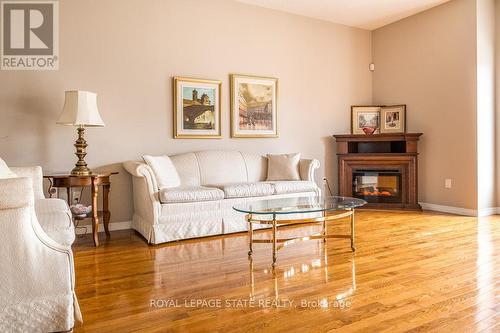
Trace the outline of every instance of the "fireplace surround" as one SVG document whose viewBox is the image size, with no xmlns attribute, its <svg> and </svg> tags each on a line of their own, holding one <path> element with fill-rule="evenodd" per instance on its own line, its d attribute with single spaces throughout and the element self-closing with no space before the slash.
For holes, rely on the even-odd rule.
<svg viewBox="0 0 500 333">
<path fill-rule="evenodd" d="M 418 169 L 418 149 L 417 142 L 422 133 L 404 133 L 398 134 L 354 135 L 333 135 L 337 142 L 339 195 L 360 198 L 368 202 L 365 208 L 386 209 L 421 210 L 418 200 L 418 187 L 417 183 Z"/>
</svg>

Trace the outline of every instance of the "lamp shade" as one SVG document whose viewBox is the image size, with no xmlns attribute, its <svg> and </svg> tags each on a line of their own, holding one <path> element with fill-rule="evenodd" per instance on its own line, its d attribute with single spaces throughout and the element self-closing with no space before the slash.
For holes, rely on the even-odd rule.
<svg viewBox="0 0 500 333">
<path fill-rule="evenodd" d="M 105 125 L 100 116 L 97 106 L 97 96 L 95 93 L 84 91 L 65 91 L 65 101 L 63 109 L 56 124 L 89 127 L 104 127 Z"/>
</svg>

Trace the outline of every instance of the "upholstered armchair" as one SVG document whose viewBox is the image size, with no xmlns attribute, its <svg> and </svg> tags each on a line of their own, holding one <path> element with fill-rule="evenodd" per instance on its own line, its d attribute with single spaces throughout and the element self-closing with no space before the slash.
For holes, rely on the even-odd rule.
<svg viewBox="0 0 500 333">
<path fill-rule="evenodd" d="M 73 257 L 70 245 L 61 245 L 48 236 L 39 223 L 35 211 L 35 201 L 56 199 L 43 199 L 40 168 L 13 168 L 21 178 L 0 179 L 0 247 L 1 251 L 0 260 L 0 332 L 58 332 L 71 330 L 74 326 L 75 320 L 81 321 L 81 316 L 74 290 L 75 281 Z"/>
</svg>

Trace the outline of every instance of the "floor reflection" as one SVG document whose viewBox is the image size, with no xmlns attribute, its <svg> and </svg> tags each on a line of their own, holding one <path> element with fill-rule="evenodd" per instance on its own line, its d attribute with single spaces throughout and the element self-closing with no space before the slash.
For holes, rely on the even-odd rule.
<svg viewBox="0 0 500 333">
<path fill-rule="evenodd" d="M 478 308 L 475 314 L 477 322 L 477 331 L 482 331 L 488 328 L 488 323 L 483 320 L 485 317 L 489 316 L 497 304 L 495 300 L 495 290 L 491 287 L 495 285 L 493 280 L 494 278 L 493 272 L 494 268 L 493 248 L 491 224 L 492 223 L 490 218 L 478 218 L 477 241 L 477 259 L 476 264 L 477 268 L 476 275 L 477 291 L 478 289 L 477 300 Z"/>
<path fill-rule="evenodd" d="M 312 307 L 323 307 L 323 303 L 331 306 L 331 302 L 349 302 L 356 290 L 356 269 L 354 256 L 342 239 L 324 242 L 320 240 L 313 240 L 298 243 L 288 247 L 279 255 L 277 267 L 273 270 L 270 265 L 269 246 L 263 245 L 255 248 L 253 258 L 247 258 L 248 239 L 247 234 L 224 237 L 220 237 L 198 241 L 188 241 L 152 247 L 148 261 L 154 267 L 151 271 L 154 277 L 152 282 L 154 298 L 171 299 L 224 299 L 228 298 L 243 299 L 258 302 L 295 300 L 294 306 L 304 299 L 316 302 Z M 305 228 L 289 230 L 296 235 L 301 232 L 311 234 L 317 230 Z M 257 237 L 265 237 L 265 231 L 257 233 Z M 184 288 L 179 287 L 180 280 Z M 248 273 L 241 275 L 246 269 Z"/>
<path fill-rule="evenodd" d="M 250 290 L 249 296 L 250 300 L 256 300 L 256 288 L 259 284 L 259 280 L 264 286 L 266 281 L 272 280 L 273 289 L 271 293 L 276 301 L 280 296 L 280 283 L 293 282 L 294 278 L 298 282 L 303 283 L 304 279 L 317 283 L 319 279 L 315 278 L 309 279 L 308 275 L 322 271 L 322 282 L 326 284 L 331 282 L 329 271 L 333 270 L 336 266 L 328 263 L 329 258 L 323 242 L 319 242 L 321 249 L 320 256 L 299 264 L 287 265 L 282 268 L 278 265 L 275 269 L 270 268 L 256 269 L 254 264 L 254 260 L 252 256 L 248 257 L 249 268 Z M 354 254 L 350 254 L 349 257 L 351 281 L 350 285 L 345 287 L 341 292 L 337 293 L 334 297 L 336 301 L 342 301 L 354 295 L 356 288 L 356 275 L 355 258 Z M 256 273 L 263 277 L 256 282 Z M 328 300 L 324 297 L 323 301 L 327 304 Z M 347 258 L 345 255 L 343 258 Z"/>
</svg>

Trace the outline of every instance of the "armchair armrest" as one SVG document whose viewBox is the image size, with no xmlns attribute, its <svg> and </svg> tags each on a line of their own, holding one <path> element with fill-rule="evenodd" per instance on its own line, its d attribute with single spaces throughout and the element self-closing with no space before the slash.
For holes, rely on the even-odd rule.
<svg viewBox="0 0 500 333">
<path fill-rule="evenodd" d="M 18 178 L 0 179 L 0 210 L 13 209 L 25 207 L 33 204 L 33 193 L 32 189 L 33 187 L 31 178 L 24 177 L 22 178 Z"/>
<path fill-rule="evenodd" d="M 33 183 L 32 178 L 24 177 L 0 180 L 0 226 L 3 231 L 0 235 L 1 249 L 10 255 L 0 258 L 0 327 L 0 331 L 10 330 L 13 326 L 23 331 L 30 331 L 33 327 L 33 318 L 31 314 L 40 312 L 46 314 L 47 318 L 44 322 L 37 322 L 36 327 L 41 331 L 63 331 L 70 330 L 74 325 L 74 319 L 81 321 L 81 315 L 74 291 L 75 286 L 73 257 L 70 246 L 61 246 L 48 237 L 39 224 L 37 220 L 34 208 Z M 17 320 L 12 327 L 12 317 Z"/>
<path fill-rule="evenodd" d="M 315 170 L 319 168 L 320 166 L 320 162 L 316 159 L 301 159 L 299 163 L 299 170 L 300 176 L 302 180 L 311 181 L 315 181 L 314 176 Z"/>
<path fill-rule="evenodd" d="M 42 168 L 39 166 L 32 167 L 9 167 L 18 177 L 26 177 L 31 178 L 33 185 L 33 191 L 35 199 L 41 199 L 45 198 L 43 191 L 43 177 Z"/>
</svg>

